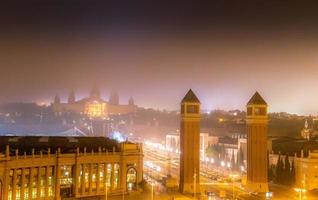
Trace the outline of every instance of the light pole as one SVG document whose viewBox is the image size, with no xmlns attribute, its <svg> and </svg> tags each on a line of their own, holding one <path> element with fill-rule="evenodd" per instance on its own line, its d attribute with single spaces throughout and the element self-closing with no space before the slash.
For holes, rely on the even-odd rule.
<svg viewBox="0 0 318 200">
<path fill-rule="evenodd" d="M 306 191 L 306 189 L 300 188 L 296 188 L 294 189 L 298 194 L 299 192 L 299 200 L 302 200 L 302 193 L 305 193 Z"/>
<path fill-rule="evenodd" d="M 154 193 L 153 195 L 154 191 L 154 181 L 153 168 L 151 168 L 151 200 L 155 199 L 154 198 Z"/>
<path fill-rule="evenodd" d="M 194 169 L 194 193 L 193 197 L 194 195 L 194 200 L 196 199 L 196 175 L 197 177 L 196 173 L 196 169 Z"/>
<path fill-rule="evenodd" d="M 234 179 L 239 176 L 236 174 L 230 174 L 230 176 L 232 179 L 232 199 L 234 200 L 235 199 L 234 188 Z"/>
<path fill-rule="evenodd" d="M 153 196 L 154 190 L 153 186 L 154 184 L 152 180 L 151 187 L 151 200 L 153 200 L 154 196 L 154 194 Z"/>
<path fill-rule="evenodd" d="M 108 191 L 107 185 L 107 181 L 106 179 L 105 186 L 105 200 L 109 199 L 108 198 L 107 189 Z"/>
</svg>

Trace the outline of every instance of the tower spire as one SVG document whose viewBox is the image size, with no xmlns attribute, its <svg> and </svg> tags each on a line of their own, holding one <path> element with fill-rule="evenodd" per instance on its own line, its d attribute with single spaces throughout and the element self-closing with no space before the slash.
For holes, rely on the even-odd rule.
<svg viewBox="0 0 318 200">
<path fill-rule="evenodd" d="M 91 91 L 90 96 L 92 98 L 98 98 L 99 100 L 100 96 L 100 91 L 98 87 L 97 87 L 95 83 Z"/>
<path fill-rule="evenodd" d="M 70 104 L 75 103 L 75 94 L 74 89 L 71 89 L 69 93 L 68 99 L 68 103 Z"/>
</svg>

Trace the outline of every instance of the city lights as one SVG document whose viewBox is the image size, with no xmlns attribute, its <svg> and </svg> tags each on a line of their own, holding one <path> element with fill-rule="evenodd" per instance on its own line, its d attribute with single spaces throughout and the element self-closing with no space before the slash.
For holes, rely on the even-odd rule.
<svg viewBox="0 0 318 200">
<path fill-rule="evenodd" d="M 61 4 L 54 1 L 18 1 L 2 3 L 0 7 L 0 70 L 0 200 L 78 200 L 89 199 L 124 200 L 318 200 L 318 189 L 318 16 L 317 7 L 312 3 L 270 0 L 261 3 L 257 1 L 212 1 L 174 2 L 152 1 L 96 2 L 88 1 L 74 2 L 65 0 Z"/>
</svg>

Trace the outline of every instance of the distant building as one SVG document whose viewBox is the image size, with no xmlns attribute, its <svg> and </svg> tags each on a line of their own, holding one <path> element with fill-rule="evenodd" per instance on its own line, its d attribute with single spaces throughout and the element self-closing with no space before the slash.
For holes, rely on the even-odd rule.
<svg viewBox="0 0 318 200">
<path fill-rule="evenodd" d="M 301 132 L 301 137 L 305 139 L 309 140 L 314 137 L 318 135 L 317 131 L 315 131 L 313 127 L 314 125 L 314 119 L 311 125 L 310 127 L 307 119 L 305 121 L 304 127 Z"/>
<path fill-rule="evenodd" d="M 70 92 L 67 103 L 61 103 L 59 95 L 56 96 L 52 105 L 53 110 L 56 114 L 60 114 L 64 112 L 74 112 L 88 115 L 90 117 L 106 117 L 110 115 L 115 115 L 132 113 L 136 112 L 137 107 L 134 103 L 132 97 L 130 98 L 127 105 L 119 105 L 119 97 L 117 93 L 112 93 L 108 102 L 104 100 L 100 97 L 100 92 L 97 87 L 93 87 L 90 93 L 90 97 L 82 99 L 76 101 L 75 97 L 75 93 L 72 89 Z"/>
<path fill-rule="evenodd" d="M 0 137 L 0 200 L 48 199 L 57 200 L 68 198 L 79 199 L 90 197 L 96 199 L 101 198 L 105 199 L 106 186 L 109 195 L 125 193 L 131 191 L 138 190 L 139 184 L 142 180 L 143 174 L 143 154 L 141 145 L 127 142 L 121 143 L 105 138 L 81 137 Z"/>
<path fill-rule="evenodd" d="M 217 144 L 218 140 L 218 137 L 213 136 L 209 136 L 209 134 L 207 133 L 200 133 L 200 160 L 205 160 L 206 155 L 205 152 L 209 145 L 212 145 Z M 179 152 L 180 150 L 180 135 L 178 134 L 167 134 L 166 137 L 165 141 L 166 149 L 169 150 L 176 152 Z"/>
</svg>

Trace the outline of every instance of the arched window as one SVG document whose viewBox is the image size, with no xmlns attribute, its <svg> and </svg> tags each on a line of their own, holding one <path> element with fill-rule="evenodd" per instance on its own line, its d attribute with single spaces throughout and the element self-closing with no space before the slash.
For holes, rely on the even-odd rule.
<svg viewBox="0 0 318 200">
<path fill-rule="evenodd" d="M 128 169 L 127 174 L 126 181 L 127 179 L 127 187 L 128 191 L 132 191 L 137 189 L 137 172 L 135 168 L 132 167 Z"/>
</svg>

